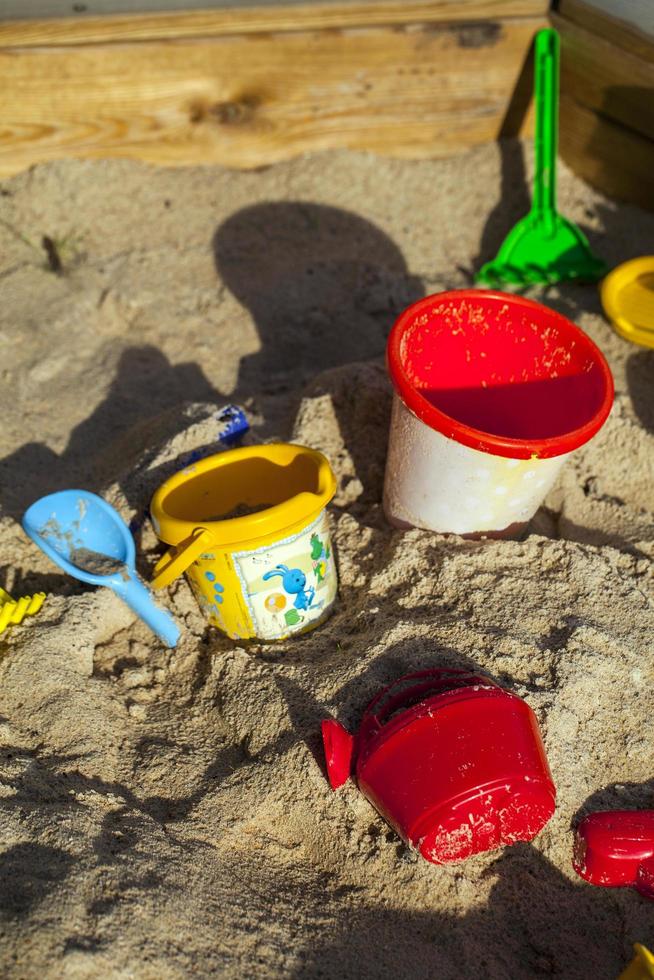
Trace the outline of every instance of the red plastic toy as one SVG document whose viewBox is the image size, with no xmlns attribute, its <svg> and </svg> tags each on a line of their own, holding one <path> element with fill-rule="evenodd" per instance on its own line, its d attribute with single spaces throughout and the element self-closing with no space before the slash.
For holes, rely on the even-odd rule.
<svg viewBox="0 0 654 980">
<path fill-rule="evenodd" d="M 391 826 L 429 861 L 439 864 L 460 860 L 480 852 L 533 838 L 553 815 L 556 794 L 535 715 L 526 702 L 484 677 L 459 669 L 435 669 L 403 677 L 379 693 L 367 707 L 357 736 L 351 736 L 336 720 L 324 720 L 321 726 L 330 785 L 336 790 L 354 773 L 360 789 Z"/>
<path fill-rule="evenodd" d="M 630 886 L 649 899 L 654 900 L 654 810 L 632 811 L 618 810 L 592 813 L 583 819 L 576 830 L 573 863 L 575 871 L 584 879 L 595 885 L 611 887 Z"/>
<path fill-rule="evenodd" d="M 456 290 L 425 297 L 406 309 L 393 326 L 387 343 L 387 365 L 393 387 L 407 408 L 428 427 L 463 445 L 494 455 L 522 459 L 546 459 L 568 453 L 586 443 L 603 426 L 613 404 L 614 382 L 605 357 L 586 333 L 561 314 L 533 300 L 492 290 Z"/>
</svg>

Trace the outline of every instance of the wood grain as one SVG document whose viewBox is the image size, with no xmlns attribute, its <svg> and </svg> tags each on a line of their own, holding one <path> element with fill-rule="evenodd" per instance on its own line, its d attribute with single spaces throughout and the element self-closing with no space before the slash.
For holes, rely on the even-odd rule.
<svg viewBox="0 0 654 980">
<path fill-rule="evenodd" d="M 549 6 L 548 0 L 373 0 L 356 0 L 329 4 L 312 3 L 278 6 L 195 10 L 172 13 L 118 15 L 50 20 L 25 20 L 0 22 L 0 47 L 77 45 L 145 40 L 179 39 L 249 33 L 328 29 L 335 30 L 363 27 L 421 24 L 469 23 L 528 17 L 544 17 Z"/>
<path fill-rule="evenodd" d="M 573 171 L 607 195 L 618 200 L 629 202 L 654 210 L 654 143 L 646 137 L 606 117 L 600 115 L 568 96 L 562 95 L 560 101 L 560 154 Z"/>
<path fill-rule="evenodd" d="M 654 39 L 649 35 L 639 30 L 632 24 L 616 17 L 611 16 L 580 0 L 559 0 L 558 12 L 568 23 L 575 24 L 590 31 L 594 35 L 602 37 L 631 54 L 654 63 Z"/>
<path fill-rule="evenodd" d="M 242 34 L 225 37 L 85 45 L 0 49 L 0 175 L 6 176 L 39 161 L 69 156 L 84 157 L 122 156 L 171 165 L 217 163 L 238 167 L 256 167 L 309 151 L 342 146 L 413 158 L 450 154 L 497 137 L 536 30 L 544 24 L 540 18 L 525 18 L 503 22 L 406 26 Z"/>
<path fill-rule="evenodd" d="M 552 15 L 552 22 L 561 35 L 561 90 L 581 103 L 599 113 L 654 139 L 654 63 L 628 52 L 607 40 L 556 15 Z"/>
<path fill-rule="evenodd" d="M 628 25 L 618 30 L 610 17 L 592 12 L 581 2 L 566 0 L 559 7 L 567 16 L 552 14 L 552 22 L 561 35 L 560 154 L 574 171 L 609 196 L 654 209 L 654 57 L 654 45 L 643 37 L 639 39 Z"/>
</svg>

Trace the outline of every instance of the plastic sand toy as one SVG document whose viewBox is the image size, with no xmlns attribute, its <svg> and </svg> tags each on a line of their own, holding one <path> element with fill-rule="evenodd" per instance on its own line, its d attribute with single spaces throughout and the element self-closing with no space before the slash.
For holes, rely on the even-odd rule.
<svg viewBox="0 0 654 980">
<path fill-rule="evenodd" d="M 198 602 L 210 623 L 234 638 L 275 640 L 316 627 L 332 607 L 337 591 L 337 576 L 325 507 L 335 494 L 336 482 L 329 463 L 322 454 L 301 446 L 281 443 L 236 449 L 202 459 L 170 477 L 154 494 L 151 505 L 152 522 L 159 539 L 173 546 L 156 565 L 152 586 L 160 589 L 185 572 Z"/>
<path fill-rule="evenodd" d="M 624 263 L 612 270 L 603 281 L 600 288 L 600 296 L 604 311 L 617 333 L 629 341 L 648 347 L 654 347 L 654 256 L 647 256 L 634 259 Z"/>
<path fill-rule="evenodd" d="M 244 410 L 236 404 L 228 404 L 216 412 L 213 417 L 216 425 L 213 445 L 198 448 L 187 453 L 178 460 L 177 469 L 182 469 L 214 453 L 218 447 L 231 448 L 237 446 L 250 429 L 250 423 Z M 130 531 L 136 537 L 141 530 L 150 511 L 146 508 L 132 518 L 129 524 Z"/>
<path fill-rule="evenodd" d="M 232 449 L 245 435 L 250 430 L 250 425 L 244 410 L 234 404 L 230 404 L 215 413 L 216 430 L 215 435 L 215 443 Z M 215 453 L 215 448 L 205 447 L 190 452 L 179 460 L 179 470 L 184 468 L 199 460 Z"/>
<path fill-rule="evenodd" d="M 588 336 L 562 315 L 534 301 L 506 293 L 484 290 L 459 290 L 427 296 L 403 312 L 390 332 L 387 349 L 387 367 L 395 391 L 384 487 L 384 511 L 389 522 L 400 527 L 415 526 L 443 533 L 518 535 L 541 504 L 569 454 L 592 438 L 605 422 L 613 402 L 613 380 L 605 358 Z"/>
<path fill-rule="evenodd" d="M 540 283 L 549 284 L 565 280 L 596 281 L 606 273 L 606 264 L 593 254 L 585 236 L 576 225 L 559 215 L 556 209 L 556 166 L 558 122 L 559 56 L 560 41 L 556 31 L 547 27 L 537 33 L 535 41 L 535 98 L 536 104 L 535 169 L 532 205 L 530 212 L 511 230 L 494 260 L 484 265 L 475 278 L 478 283 L 494 286 L 504 284 L 524 285 Z"/>
<path fill-rule="evenodd" d="M 41 609 L 46 597 L 46 592 L 38 592 L 30 596 L 24 596 L 15 601 L 4 589 L 0 588 L 0 635 L 10 625 L 16 625 L 21 623 L 25 617 L 34 615 Z"/>
<path fill-rule="evenodd" d="M 135 544 L 130 531 L 117 512 L 103 499 L 85 490 L 65 490 L 43 497 L 30 506 L 23 518 L 23 528 L 36 544 L 58 565 L 70 575 L 88 584 L 110 588 L 169 646 L 175 646 L 181 633 L 170 613 L 156 605 L 151 593 L 138 576 L 135 567 Z"/>
<path fill-rule="evenodd" d="M 630 965 L 621 974 L 618 980 L 654 980 L 654 955 L 644 946 L 640 944 L 634 944 L 635 955 Z"/>
<path fill-rule="evenodd" d="M 654 810 L 631 811 L 627 810 L 593 812 L 585 817 L 576 829 L 573 862 L 574 869 L 583 878 L 592 884 L 607 887 L 629 886 L 634 888 L 645 897 L 654 901 Z"/>
<path fill-rule="evenodd" d="M 487 679 L 462 669 L 439 668 L 405 676 L 381 691 L 366 708 L 357 736 L 350 735 L 336 720 L 323 720 L 322 731 L 328 774 L 332 788 L 336 789 L 353 774 L 362 793 L 406 842 L 431 863 L 445 864 L 505 845 L 533 839 L 554 813 L 556 794 L 535 715 L 526 702 Z"/>
</svg>

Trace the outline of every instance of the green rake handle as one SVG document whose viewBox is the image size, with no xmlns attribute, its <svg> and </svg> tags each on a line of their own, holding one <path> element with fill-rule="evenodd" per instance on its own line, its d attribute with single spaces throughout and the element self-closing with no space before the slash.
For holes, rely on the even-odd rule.
<svg viewBox="0 0 654 980">
<path fill-rule="evenodd" d="M 535 91 L 536 113 L 535 152 L 535 170 L 532 211 L 540 216 L 551 217 L 556 213 L 556 169 L 558 114 L 559 76 L 559 54 L 560 42 L 558 33 L 550 27 L 538 32 L 535 39 Z"/>
</svg>

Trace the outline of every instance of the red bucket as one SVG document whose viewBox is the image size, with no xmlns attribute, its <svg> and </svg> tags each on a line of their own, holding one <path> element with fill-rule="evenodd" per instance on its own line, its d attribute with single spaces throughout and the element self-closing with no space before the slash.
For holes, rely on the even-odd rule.
<svg viewBox="0 0 654 980">
<path fill-rule="evenodd" d="M 556 794 L 535 714 L 526 702 L 487 679 L 465 670 L 435 669 L 403 677 L 382 691 L 367 707 L 358 734 L 353 738 L 333 719 L 321 723 L 330 783 L 335 790 L 353 773 L 361 791 L 400 836 L 432 863 L 443 864 L 512 843 L 532 840 L 554 813 Z"/>
<path fill-rule="evenodd" d="M 560 314 L 530 299 L 488 290 L 456 290 L 428 296 L 406 309 L 392 328 L 387 344 L 387 362 L 394 393 L 384 488 L 384 510 L 389 521 L 398 527 L 415 526 L 443 533 L 511 535 L 520 533 L 545 498 L 569 454 L 592 438 L 604 424 L 613 403 L 613 379 L 603 354 L 584 332 Z"/>
</svg>

